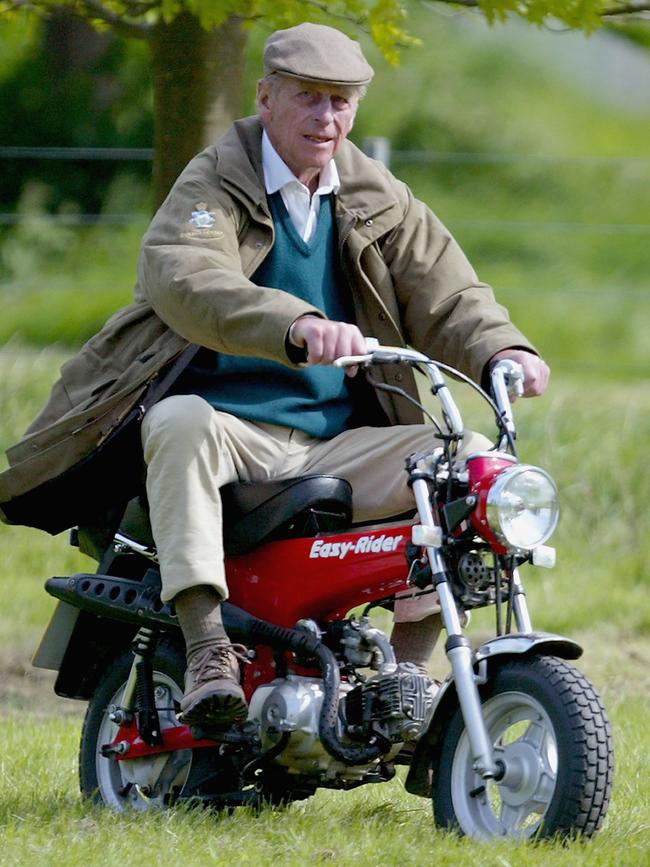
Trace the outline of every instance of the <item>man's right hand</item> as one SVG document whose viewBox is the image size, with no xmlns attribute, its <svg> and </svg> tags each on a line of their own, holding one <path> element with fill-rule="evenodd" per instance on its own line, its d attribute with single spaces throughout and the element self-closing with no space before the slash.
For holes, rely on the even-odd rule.
<svg viewBox="0 0 650 867">
<path fill-rule="evenodd" d="M 307 363 L 311 365 L 322 364 L 331 364 L 338 357 L 352 355 L 366 355 L 366 343 L 364 337 L 356 325 L 337 321 L 332 321 L 308 314 L 297 319 L 292 325 L 290 331 L 290 340 L 294 345 L 305 348 L 307 352 Z M 359 369 L 356 367 L 346 368 L 346 374 L 353 377 Z"/>
</svg>

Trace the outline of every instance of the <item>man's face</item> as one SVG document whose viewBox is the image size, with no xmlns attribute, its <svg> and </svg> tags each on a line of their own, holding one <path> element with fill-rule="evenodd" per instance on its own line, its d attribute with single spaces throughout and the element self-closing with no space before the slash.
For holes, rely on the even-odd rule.
<svg viewBox="0 0 650 867">
<path fill-rule="evenodd" d="M 284 161 L 297 177 L 307 185 L 318 177 L 319 172 L 334 156 L 352 128 L 358 104 L 358 98 L 353 88 L 313 83 L 287 77 L 278 76 L 271 84 L 264 79 L 259 83 L 258 101 L 260 117 L 273 146 Z"/>
</svg>

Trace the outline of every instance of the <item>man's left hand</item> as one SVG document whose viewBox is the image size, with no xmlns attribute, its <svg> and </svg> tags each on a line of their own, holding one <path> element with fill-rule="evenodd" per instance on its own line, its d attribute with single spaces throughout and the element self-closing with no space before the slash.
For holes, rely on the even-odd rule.
<svg viewBox="0 0 650 867">
<path fill-rule="evenodd" d="M 550 373 L 550 369 L 543 359 L 536 355 L 525 350 L 515 349 L 505 349 L 495 354 L 490 360 L 490 365 L 504 359 L 509 359 L 518 363 L 522 366 L 524 374 L 524 386 L 523 397 L 529 397 L 538 396 L 544 393 L 548 384 Z"/>
</svg>

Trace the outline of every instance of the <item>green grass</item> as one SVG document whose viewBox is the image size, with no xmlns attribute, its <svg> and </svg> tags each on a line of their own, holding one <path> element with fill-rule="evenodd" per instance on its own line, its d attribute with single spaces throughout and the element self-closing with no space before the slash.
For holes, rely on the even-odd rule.
<svg viewBox="0 0 650 867">
<path fill-rule="evenodd" d="M 283 811 L 267 810 L 260 815 L 241 809 L 230 816 L 180 808 L 164 815 L 118 816 L 81 802 L 76 791 L 76 753 L 79 719 L 31 714 L 10 715 L 5 726 L 5 754 L 0 767 L 0 864 L 113 865 L 124 862 L 146 866 L 155 852 L 169 862 L 185 865 L 213 864 L 300 865 L 309 862 L 362 863 L 384 865 L 432 863 L 447 865 L 583 865 L 591 867 L 644 865 L 650 838 L 648 834 L 648 735 L 646 721 L 646 703 L 629 682 L 621 694 L 619 682 L 602 690 L 614 724 L 618 764 L 614 798 L 605 829 L 592 842 L 564 845 L 547 843 L 536 846 L 504 842 L 482 845 L 434 830 L 428 801 L 404 793 L 402 772 L 390 783 L 346 793 L 318 792 L 313 798 Z M 620 649 L 614 654 L 619 665 L 647 680 L 647 666 L 631 664 Z"/>
<path fill-rule="evenodd" d="M 185 865 L 301 865 L 305 863 L 481 865 L 564 865 L 568 867 L 645 866 L 650 842 L 650 734 L 647 723 L 650 683 L 649 621 L 647 600 L 650 539 L 643 509 L 650 480 L 645 454 L 650 425 L 650 393 L 632 382 L 604 383 L 597 379 L 569 377 L 555 382 L 547 398 L 517 404 L 522 459 L 546 466 L 559 482 L 564 514 L 556 539 L 559 566 L 552 571 L 526 569 L 525 579 L 535 626 L 569 635 L 586 647 L 579 665 L 600 691 L 613 724 L 617 766 L 614 793 L 606 827 L 588 843 L 523 845 L 507 842 L 482 845 L 435 831 L 429 802 L 404 792 L 402 770 L 392 782 L 347 793 L 319 791 L 315 796 L 284 811 L 266 810 L 260 816 L 241 809 L 230 816 L 180 808 L 163 815 L 117 816 L 82 802 L 78 793 L 76 757 L 83 705 L 52 696 L 52 676 L 30 669 L 29 659 L 54 603 L 41 589 L 44 578 L 88 568 L 89 561 L 67 546 L 65 534 L 54 539 L 31 529 L 0 526 L 0 595 L 0 682 L 4 745 L 0 766 L 0 865 L 148 865 L 152 859 Z M 65 353 L 55 349 L 36 354 L 8 347 L 0 354 L 0 444 L 5 446 L 17 437 L 41 403 Z M 484 430 L 488 416 L 467 393 L 461 401 L 469 424 Z M 479 612 L 470 626 L 470 636 L 477 642 L 491 629 L 491 612 Z M 445 658 L 438 648 L 431 667 L 439 675 L 445 671 Z"/>
<path fill-rule="evenodd" d="M 593 867 L 645 865 L 649 840 L 647 815 L 649 738 L 646 723 L 646 702 L 634 693 L 630 682 L 622 696 L 617 683 L 602 690 L 613 720 L 618 760 L 616 789 L 606 828 L 592 841 L 567 846 L 551 842 L 535 846 L 504 842 L 482 845 L 434 830 L 428 801 L 407 794 L 403 788 L 403 771 L 392 782 L 347 793 L 318 792 L 313 798 L 283 811 L 267 809 L 258 816 L 246 809 L 220 817 L 206 811 L 178 808 L 167 814 L 117 816 L 81 802 L 76 791 L 76 741 L 80 720 L 12 713 L 5 726 L 5 756 L 0 767 L 0 835 L 2 864 L 115 865 L 127 860 L 130 865 L 148 865 L 154 853 L 166 863 L 197 865 L 210 864 L 301 865 L 306 862 L 385 865 L 433 863 L 445 865 L 557 865 Z M 620 666 L 630 667 L 620 650 L 616 655 Z"/>
</svg>

